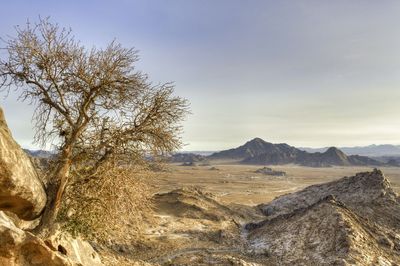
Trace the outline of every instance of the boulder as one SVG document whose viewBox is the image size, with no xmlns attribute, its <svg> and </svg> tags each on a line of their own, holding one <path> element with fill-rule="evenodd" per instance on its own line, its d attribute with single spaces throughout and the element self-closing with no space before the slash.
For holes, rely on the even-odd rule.
<svg viewBox="0 0 400 266">
<path fill-rule="evenodd" d="M 62 254 L 56 251 L 51 250 L 41 239 L 28 232 L 22 230 L 15 226 L 13 222 L 2 212 L 0 210 L 0 265 L 15 266 L 29 266 L 33 265 L 52 266 L 69 266 L 76 265 L 72 261 Z"/>
<path fill-rule="evenodd" d="M 60 252 L 65 255 L 75 263 L 79 265 L 102 266 L 103 264 L 98 254 L 90 244 L 86 241 L 79 237 L 73 238 L 70 234 L 63 232 L 57 229 L 49 239 L 48 238 L 47 244 L 51 245 L 54 249 Z"/>
<path fill-rule="evenodd" d="M 46 203 L 46 194 L 42 183 L 38 177 L 37 173 L 29 158 L 13 138 L 4 118 L 3 112 L 0 107 L 0 210 L 10 211 L 18 215 L 19 218 L 26 220 L 32 220 L 39 216 Z"/>
<path fill-rule="evenodd" d="M 64 233 L 62 234 L 57 231 L 50 239 L 44 241 L 29 232 L 20 229 L 12 222 L 13 221 L 0 210 L 0 265 L 15 266 L 29 266 L 33 265 L 44 266 L 99 266 L 103 265 L 98 254 L 94 250 L 89 243 L 81 239 L 74 239 L 69 235 Z"/>
</svg>

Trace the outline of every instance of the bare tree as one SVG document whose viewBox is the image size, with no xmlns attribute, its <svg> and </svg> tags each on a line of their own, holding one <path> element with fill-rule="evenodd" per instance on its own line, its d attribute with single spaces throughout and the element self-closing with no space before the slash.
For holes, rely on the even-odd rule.
<svg viewBox="0 0 400 266">
<path fill-rule="evenodd" d="M 24 28 L 16 27 L 16 36 L 4 40 L 6 55 L 0 62 L 0 86 L 4 91 L 14 87 L 20 92 L 20 99 L 32 102 L 36 107 L 33 118 L 36 130 L 35 141 L 43 145 L 55 140 L 59 147 L 58 163 L 51 175 L 47 189 L 48 201 L 39 226 L 40 232 L 52 225 L 56 219 L 65 190 L 71 179 L 71 170 L 76 166 L 77 162 L 84 163 L 87 167 L 86 179 L 95 178 L 97 169 L 110 160 L 120 166 L 140 160 L 148 154 L 164 154 L 178 148 L 181 144 L 179 136 L 182 121 L 188 112 L 188 105 L 186 100 L 173 95 L 174 86 L 170 83 L 155 85 L 149 81 L 148 76 L 134 69 L 139 56 L 135 50 L 124 48 L 113 40 L 105 49 L 88 49 L 76 41 L 70 30 L 62 28 L 46 19 L 41 19 L 34 25 L 28 23 Z"/>
</svg>

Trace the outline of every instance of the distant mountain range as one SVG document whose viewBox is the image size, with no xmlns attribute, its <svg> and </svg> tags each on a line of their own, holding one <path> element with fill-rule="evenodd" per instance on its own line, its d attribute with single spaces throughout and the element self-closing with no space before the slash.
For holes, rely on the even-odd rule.
<svg viewBox="0 0 400 266">
<path fill-rule="evenodd" d="M 400 166 L 400 146 L 392 145 L 373 145 L 362 147 L 350 147 L 338 148 L 332 147 L 328 148 L 296 148 L 285 143 L 277 144 L 270 143 L 265 141 L 260 138 L 256 138 L 237 148 L 216 152 L 184 152 L 171 155 L 170 162 L 198 162 L 212 160 L 233 161 L 245 164 L 270 165 L 290 164 L 290 163 L 314 167 L 362 165 L 378 166 L 387 165 Z M 54 156 L 55 152 L 43 150 L 31 150 L 25 149 L 25 152 L 33 157 L 40 158 L 50 158 Z"/>
<path fill-rule="evenodd" d="M 197 155 L 206 156 L 210 155 L 216 152 L 215 150 L 213 151 L 180 151 L 175 154 L 193 154 Z"/>
<path fill-rule="evenodd" d="M 169 161 L 175 163 L 194 163 L 204 161 L 206 160 L 206 157 L 204 155 L 193 153 L 175 153 L 170 156 Z"/>
<path fill-rule="evenodd" d="M 44 150 L 35 150 L 23 149 L 27 154 L 33 157 L 40 158 L 50 158 L 52 157 L 57 153 L 55 152 Z"/>
<path fill-rule="evenodd" d="M 389 156 L 400 156 L 400 145 L 389 145 L 391 144 L 377 145 L 373 144 L 373 145 L 366 146 L 352 147 L 340 147 L 339 149 L 348 155 L 357 155 L 374 157 Z M 328 148 L 329 147 L 319 148 L 311 148 L 301 147 L 300 150 L 303 150 L 309 152 L 325 152 Z"/>
<path fill-rule="evenodd" d="M 294 147 L 284 143 L 280 144 L 275 144 L 267 142 L 259 138 L 256 138 L 237 148 L 217 152 L 207 157 L 210 160 L 226 160 L 235 161 L 246 164 L 273 165 L 286 164 L 290 163 L 314 167 L 340 166 L 361 165 L 382 166 L 384 163 L 365 156 L 355 155 L 347 155 L 342 151 L 334 147 L 329 148 L 323 152 L 317 152 L 311 153 Z"/>
</svg>

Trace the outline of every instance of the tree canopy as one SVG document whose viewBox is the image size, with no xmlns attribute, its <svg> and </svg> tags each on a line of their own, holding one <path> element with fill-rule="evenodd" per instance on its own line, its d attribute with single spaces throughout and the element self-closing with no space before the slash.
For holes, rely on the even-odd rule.
<svg viewBox="0 0 400 266">
<path fill-rule="evenodd" d="M 53 222 L 63 196 L 65 188 L 70 181 L 70 171 L 80 162 L 84 162 L 89 172 L 93 173 L 105 163 L 112 161 L 120 165 L 132 163 L 140 160 L 150 154 L 156 155 L 168 153 L 180 147 L 181 122 L 188 112 L 188 104 L 186 100 L 174 95 L 174 87 L 173 83 L 153 84 L 146 75 L 136 69 L 135 65 L 138 60 L 138 52 L 132 48 L 125 48 L 114 40 L 104 48 L 87 48 L 74 38 L 71 31 L 51 22 L 47 19 L 40 19 L 36 24 L 27 23 L 25 27 L 16 27 L 16 36 L 5 39 L 4 55 L 0 60 L 0 87 L 4 90 L 16 88 L 22 100 L 32 102 L 36 108 L 33 117 L 35 128 L 35 140 L 42 145 L 52 142 L 58 143 L 59 152 L 57 166 L 52 174 L 48 189 L 48 204 L 42 220 L 47 226 Z"/>
</svg>

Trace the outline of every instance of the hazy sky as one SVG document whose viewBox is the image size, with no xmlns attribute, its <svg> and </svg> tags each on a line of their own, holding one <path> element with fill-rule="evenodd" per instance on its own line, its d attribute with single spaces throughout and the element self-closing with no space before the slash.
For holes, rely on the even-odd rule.
<svg viewBox="0 0 400 266">
<path fill-rule="evenodd" d="M 115 38 L 125 46 L 138 48 L 141 58 L 138 68 L 148 73 L 154 82 L 175 81 L 176 93 L 190 100 L 193 114 L 185 122 L 183 139 L 186 144 L 185 150 L 217 150 L 236 146 L 253 137 L 259 137 L 272 142 L 285 142 L 298 146 L 348 146 L 387 143 L 400 144 L 400 1 L 346 0 L 285 1 L 199 0 L 148 0 L 138 1 L 126 0 L 44 1 L 3 1 L 0 19 L 0 35 L 13 34 L 13 25 L 24 24 L 26 19 L 35 20 L 40 16 L 51 16 L 52 20 L 64 26 L 70 26 L 76 35 L 85 45 L 102 47 Z M 31 119 L 32 108 L 25 103 L 18 103 L 13 96 L 6 99 L 1 98 L 1 103 L 14 136 L 23 147 L 33 147 Z"/>
</svg>

